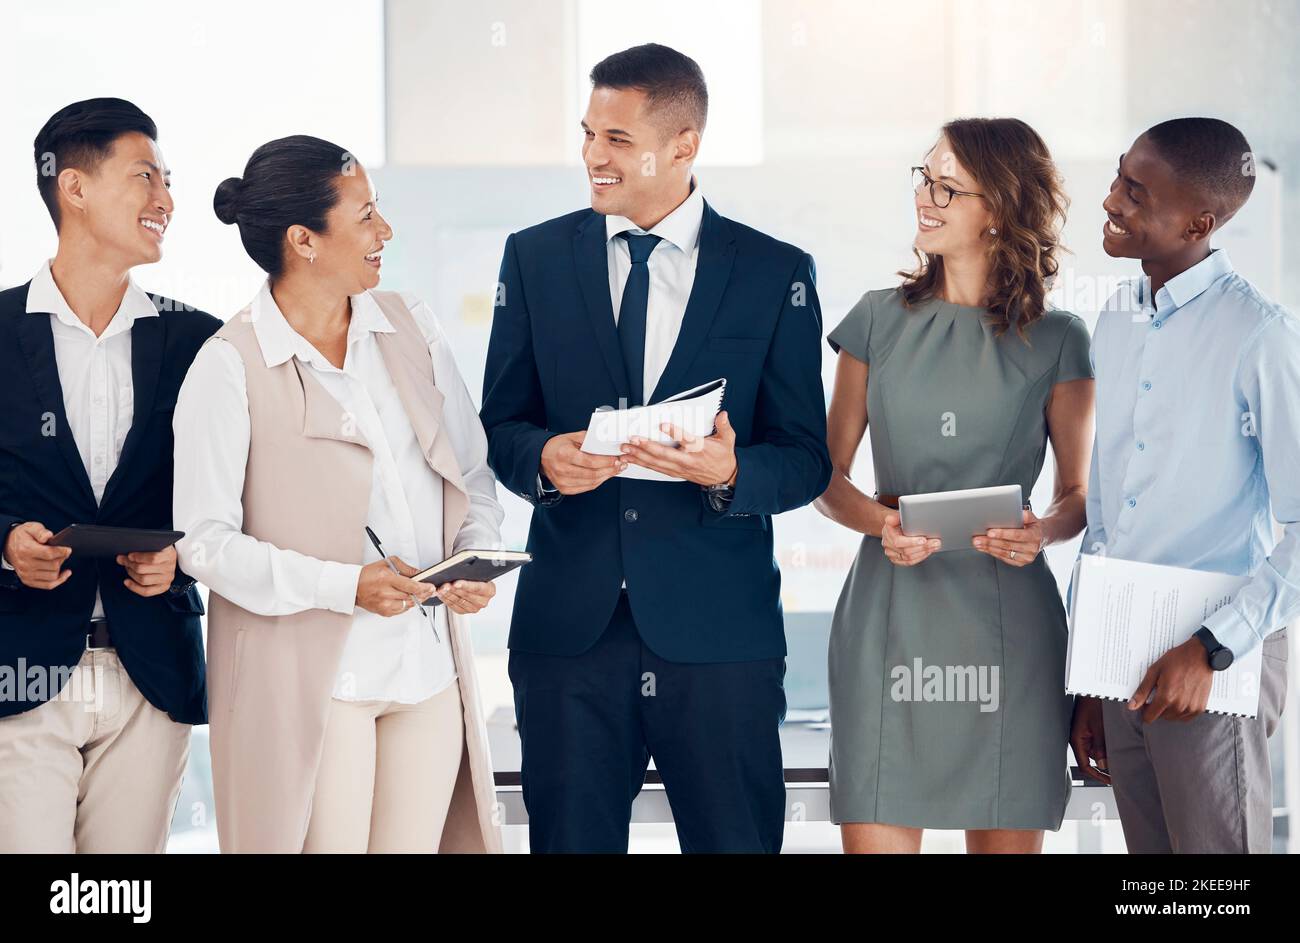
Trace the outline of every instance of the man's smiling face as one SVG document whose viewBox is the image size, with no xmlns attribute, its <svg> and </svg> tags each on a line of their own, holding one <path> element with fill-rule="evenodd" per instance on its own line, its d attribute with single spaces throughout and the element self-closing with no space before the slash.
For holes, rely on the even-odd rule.
<svg viewBox="0 0 1300 943">
<path fill-rule="evenodd" d="M 677 182 L 672 171 L 676 145 L 676 134 L 661 141 L 662 131 L 646 114 L 646 94 L 640 90 L 598 87 L 593 90 L 582 124 L 584 139 L 582 154 L 589 180 L 592 208 L 598 213 L 639 219 L 671 201 Z"/>
<path fill-rule="evenodd" d="M 1103 227 L 1103 249 L 1112 257 L 1146 260 L 1165 258 L 1183 250 L 1187 244 L 1185 236 L 1190 220 L 1200 210 L 1191 206 L 1188 189 L 1181 185 L 1174 170 L 1158 153 L 1145 136 L 1140 136 L 1119 160 L 1114 180 L 1102 205 L 1107 217 Z"/>
</svg>

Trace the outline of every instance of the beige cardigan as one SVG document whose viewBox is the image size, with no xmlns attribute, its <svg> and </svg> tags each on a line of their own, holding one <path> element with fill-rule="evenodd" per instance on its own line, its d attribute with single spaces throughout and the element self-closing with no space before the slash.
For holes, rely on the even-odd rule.
<svg viewBox="0 0 1300 943">
<path fill-rule="evenodd" d="M 304 843 L 331 695 L 351 616 L 318 609 L 277 617 L 255 615 L 212 592 L 208 622 L 208 691 L 211 757 L 219 842 L 222 852 L 301 852 Z M 373 456 L 342 407 L 295 358 L 267 368 L 247 308 L 213 335 L 232 344 L 244 360 L 251 431 L 243 498 L 243 531 L 255 538 L 320 559 L 357 564 L 362 562 Z M 470 505 L 455 455 L 441 422 L 443 397 L 435 384 L 428 348 L 415 321 L 396 293 L 372 291 L 396 332 L 375 334 L 389 373 L 431 469 L 443 478 L 444 553 L 448 556 Z M 449 632 L 463 707 L 464 750 L 439 849 L 443 852 L 501 852 L 501 843 L 485 719 L 480 705 L 469 633 L 463 618 L 448 610 Z"/>
</svg>

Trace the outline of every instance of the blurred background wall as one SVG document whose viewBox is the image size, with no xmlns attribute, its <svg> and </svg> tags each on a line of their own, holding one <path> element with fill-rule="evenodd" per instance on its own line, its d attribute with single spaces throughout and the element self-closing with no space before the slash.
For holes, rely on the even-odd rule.
<svg viewBox="0 0 1300 943">
<path fill-rule="evenodd" d="M 590 66 L 609 53 L 647 40 L 671 44 L 700 61 L 710 85 L 711 113 L 696 177 L 717 209 L 813 253 L 827 331 L 867 289 L 890 285 L 909 260 L 914 221 L 909 175 L 947 119 L 969 115 L 1022 117 L 1041 132 L 1060 164 L 1072 202 L 1057 302 L 1090 322 L 1118 277 L 1137 271 L 1101 253 L 1101 205 L 1119 155 L 1144 128 L 1167 117 L 1200 114 L 1222 117 L 1243 128 L 1261 168 L 1253 200 L 1219 237 L 1239 269 L 1277 300 L 1300 311 L 1300 267 L 1288 264 L 1300 235 L 1300 123 L 1294 103 L 1300 84 L 1300 3 L 1259 0 L 673 0 L 613 6 L 588 0 L 323 0 L 270 3 L 238 0 L 165 9 L 139 1 L 63 0 L 10 12 L 0 46 L 0 287 L 23 282 L 54 252 L 55 234 L 36 191 L 30 141 L 50 113 L 76 99 L 112 94 L 134 100 L 157 121 L 177 204 L 162 263 L 137 271 L 139 283 L 228 319 L 253 296 L 262 276 L 210 209 L 216 183 L 238 173 L 256 145 L 290 133 L 314 133 L 347 147 L 371 170 L 396 236 L 386 253 L 385 285 L 414 291 L 431 301 L 452 341 L 471 392 L 478 398 L 500 252 L 507 233 L 587 204 L 579 153 Z M 814 710 L 824 683 L 824 631 L 858 540 L 808 507 L 776 520 L 777 550 L 792 627 L 792 704 Z M 490 609 L 473 620 L 489 699 L 499 724 L 511 721 L 504 647 L 514 583 L 509 578 Z M 528 506 L 502 489 L 508 544 L 523 547 Z M 194 847 L 210 847 L 204 815 L 181 803 L 176 831 L 196 823 Z M 1063 584 L 1077 547 L 1066 545 L 1048 553 Z M 1033 496 L 1040 509 L 1051 498 L 1051 459 Z M 865 444 L 855 477 L 871 491 L 870 456 Z M 824 365 L 828 388 L 834 360 L 826 347 Z"/>
</svg>

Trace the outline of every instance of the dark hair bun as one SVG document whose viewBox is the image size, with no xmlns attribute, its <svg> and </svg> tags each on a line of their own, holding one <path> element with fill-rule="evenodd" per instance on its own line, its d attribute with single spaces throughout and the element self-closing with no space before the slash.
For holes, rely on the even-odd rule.
<svg viewBox="0 0 1300 943">
<path fill-rule="evenodd" d="M 226 179 L 217 187 L 214 197 L 213 205 L 215 213 L 219 220 L 226 224 L 235 224 L 237 217 L 239 198 L 243 183 L 242 179 L 238 177 L 231 177 Z"/>
<path fill-rule="evenodd" d="M 295 135 L 266 142 L 254 151 L 245 165 L 242 178 L 233 177 L 221 182 L 214 196 L 214 211 L 224 223 L 237 223 L 241 242 L 249 256 L 273 279 L 279 277 L 285 266 L 286 231 L 292 226 L 299 225 L 319 234 L 328 230 L 327 215 L 339 199 L 338 178 L 353 164 L 350 152 L 334 144 L 311 136 Z"/>
</svg>

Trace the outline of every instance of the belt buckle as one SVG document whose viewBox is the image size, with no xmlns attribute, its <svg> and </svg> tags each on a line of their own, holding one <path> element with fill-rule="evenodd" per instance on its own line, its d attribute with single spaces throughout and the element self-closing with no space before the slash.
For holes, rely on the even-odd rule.
<svg viewBox="0 0 1300 943">
<path fill-rule="evenodd" d="M 86 650 L 91 652 L 106 651 L 111 651 L 113 646 L 95 646 L 92 644 L 93 632 L 86 633 Z M 97 622 L 107 622 L 107 620 L 92 620 L 91 624 L 93 625 Z"/>
</svg>

